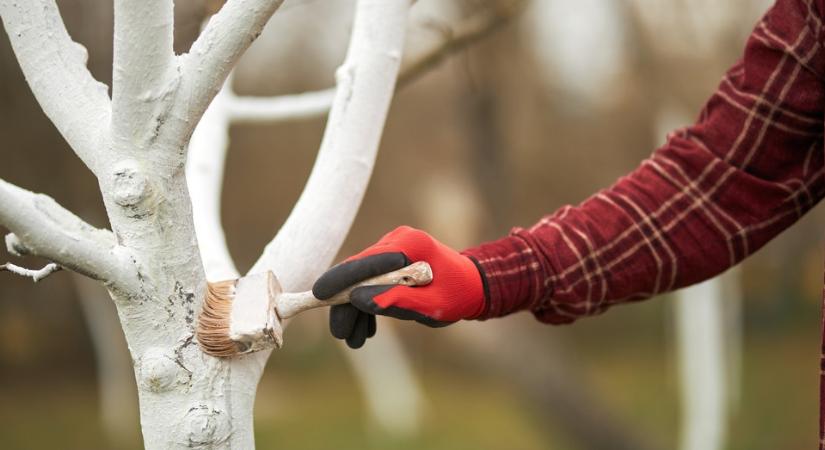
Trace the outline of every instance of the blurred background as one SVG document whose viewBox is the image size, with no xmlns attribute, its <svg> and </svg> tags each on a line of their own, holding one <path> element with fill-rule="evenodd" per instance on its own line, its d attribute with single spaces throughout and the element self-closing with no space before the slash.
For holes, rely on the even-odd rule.
<svg viewBox="0 0 825 450">
<path fill-rule="evenodd" d="M 772 2 L 764 0 L 538 0 L 521 2 L 490 0 L 418 0 L 411 17 L 408 54 L 447 39 L 480 14 L 497 18 L 490 31 L 404 84 L 393 101 L 371 185 L 341 256 L 360 250 L 400 223 L 422 228 L 458 249 L 504 235 L 514 225 L 529 225 L 565 204 L 576 204 L 629 171 L 663 142 L 667 131 L 690 123 L 729 65 L 740 56 L 747 34 Z M 327 333 L 325 312 L 308 313 L 291 323 L 284 349 L 273 353 L 259 389 L 255 424 L 258 447 L 298 449 L 609 449 L 685 449 L 691 421 L 682 397 L 689 382 L 682 374 L 690 351 L 683 346 L 677 302 L 691 300 L 687 294 L 616 307 L 605 314 L 562 327 L 542 326 L 528 312 L 485 323 L 469 322 L 434 331 L 414 324 L 379 322 L 379 334 L 392 327 L 399 338 L 408 378 L 396 382 L 417 398 L 410 426 L 387 426 L 363 394 L 370 380 L 352 369 L 354 360 Z M 0 272 L 0 449 L 141 449 L 133 374 L 113 306 L 102 288 L 63 271 L 39 283 Z M 716 379 L 719 402 L 709 409 L 722 416 L 702 436 L 715 442 L 702 448 L 749 449 L 812 448 L 817 440 L 819 327 L 824 211 L 819 207 L 716 285 L 711 314 L 724 330 L 698 357 L 717 351 L 724 357 Z M 231 252 L 242 272 L 248 269 L 287 216 L 308 175 L 323 132 L 324 118 L 233 126 L 225 176 L 223 219 Z M 31 190 L 45 193 L 96 226 L 108 227 L 94 176 L 77 159 L 34 101 L 3 32 L 0 38 L 0 177 Z M 234 90 L 240 95 L 271 96 L 332 87 L 334 69 L 342 61 L 352 20 L 353 0 L 287 0 L 236 71 Z M 101 82 L 111 82 L 112 12 L 109 0 L 58 0 L 70 34 L 88 48 L 90 70 Z M 185 52 L 203 22 L 221 3 L 207 0 L 177 0 L 177 51 Z M 35 267 L 43 261 L 13 258 L 2 249 L 0 259 Z"/>
</svg>

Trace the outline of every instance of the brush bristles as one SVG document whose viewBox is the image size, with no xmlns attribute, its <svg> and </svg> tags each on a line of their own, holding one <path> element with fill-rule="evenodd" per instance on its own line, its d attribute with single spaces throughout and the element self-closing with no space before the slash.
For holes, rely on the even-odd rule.
<svg viewBox="0 0 825 450">
<path fill-rule="evenodd" d="M 197 333 L 197 339 L 203 351 L 210 355 L 218 357 L 229 357 L 237 355 L 242 351 L 238 343 L 230 339 L 229 334 L 232 303 L 235 291 L 236 280 L 230 280 L 207 284 L 207 291 L 202 312 L 198 320 Z"/>
</svg>

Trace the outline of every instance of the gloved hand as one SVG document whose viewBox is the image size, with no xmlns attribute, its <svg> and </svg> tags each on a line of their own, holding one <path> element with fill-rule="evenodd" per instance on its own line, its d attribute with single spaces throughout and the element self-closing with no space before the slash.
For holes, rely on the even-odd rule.
<svg viewBox="0 0 825 450">
<path fill-rule="evenodd" d="M 313 287 L 313 294 L 320 299 L 328 299 L 338 292 L 359 282 L 378 275 L 396 270 L 418 261 L 427 261 L 433 270 L 433 280 L 429 285 L 412 287 L 392 285 L 359 287 L 350 293 L 350 303 L 332 306 L 330 313 L 330 329 L 333 336 L 339 339 L 345 339 L 350 348 L 360 348 L 368 337 L 372 337 L 376 331 L 376 314 L 389 316 L 404 320 L 413 320 L 432 327 L 441 327 L 462 319 L 472 319 L 482 314 L 485 308 L 485 295 L 481 274 L 472 260 L 439 242 L 426 233 L 406 226 L 402 226 L 385 235 L 378 242 L 330 269 L 317 280 Z"/>
</svg>

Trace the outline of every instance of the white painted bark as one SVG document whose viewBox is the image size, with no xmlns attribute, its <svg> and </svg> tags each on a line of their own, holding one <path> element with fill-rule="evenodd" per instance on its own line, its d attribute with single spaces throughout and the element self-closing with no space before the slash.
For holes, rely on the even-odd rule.
<svg viewBox="0 0 825 450">
<path fill-rule="evenodd" d="M 104 282 L 114 299 L 134 363 L 138 383 L 144 444 L 151 449 L 190 448 L 253 449 L 252 412 L 256 387 L 269 352 L 232 359 L 216 359 L 203 354 L 194 341 L 195 321 L 201 307 L 206 278 L 198 247 L 184 171 L 187 143 L 195 126 L 233 66 L 281 2 L 277 0 L 229 0 L 211 20 L 188 54 L 176 57 L 171 51 L 172 0 L 115 1 L 115 37 L 112 102 L 85 68 L 85 50 L 69 38 L 53 0 L 0 0 L 0 15 L 27 81 L 43 109 L 98 179 L 113 233 L 93 228 L 52 201 L 4 182 L 0 183 L 0 222 L 15 233 L 6 239 L 11 250 L 35 254 Z M 274 270 L 287 290 L 304 289 L 330 264 L 348 231 L 366 188 L 393 90 L 405 34 L 406 16 L 411 0 L 359 0 L 348 57 L 338 76 L 338 88 L 320 155 L 306 189 L 289 220 L 252 271 Z"/>
<path fill-rule="evenodd" d="M 114 236 L 110 232 L 96 229 L 62 207 L 49 197 L 33 193 L 0 180 L 0 222 L 15 234 L 6 236 L 6 244 L 10 253 L 19 255 L 30 254 L 45 257 L 60 265 L 106 283 L 113 289 L 128 290 L 136 289 L 138 285 L 137 273 L 130 264 L 129 256 L 125 250 L 116 244 Z"/>
<path fill-rule="evenodd" d="M 335 88 L 290 95 L 271 97 L 232 97 L 228 103 L 228 107 L 231 112 L 233 121 L 237 123 L 270 123 L 278 121 L 304 119 L 320 117 L 328 113 L 335 97 Z"/>
<path fill-rule="evenodd" d="M 383 128 L 372 125 L 385 121 L 399 69 L 405 34 L 407 10 L 411 0 L 361 0 L 357 6 L 354 27 L 347 58 L 336 73 L 336 93 L 319 153 L 306 186 L 294 209 L 273 241 L 269 244 L 251 272 L 269 269 L 276 273 L 286 291 L 299 291 L 309 288 L 311 284 L 331 263 L 345 238 L 364 194 L 374 161 Z"/>
<path fill-rule="evenodd" d="M 455 5 L 434 1 L 417 3 L 417 34 L 413 36 L 419 38 L 407 50 L 408 55 L 403 61 L 396 85 L 398 90 L 445 60 L 447 56 L 458 52 L 495 31 L 517 15 L 526 0 L 518 0 L 505 7 L 480 6 L 470 16 L 460 20 L 456 16 Z M 328 113 L 335 97 L 335 87 L 301 93 L 266 97 L 246 96 L 227 95 L 225 104 L 233 123 L 266 123 L 322 117 Z M 261 58 L 263 53 L 278 53 L 276 49 L 264 42 L 263 49 L 251 52 Z M 330 24 L 315 22 L 315 27 L 324 27 Z M 336 4 L 335 8 L 347 8 Z"/>
<path fill-rule="evenodd" d="M 20 1 L 2 0 L 2 19 L 17 55 L 25 55 L 18 60 L 37 100 L 46 114 L 79 157 L 93 170 L 100 156 L 100 145 L 110 119 L 111 113 L 107 87 L 93 78 L 86 68 L 88 54 L 83 46 L 71 40 L 60 16 L 54 1 Z"/>
<path fill-rule="evenodd" d="M 53 273 L 61 270 L 60 266 L 54 263 L 50 263 L 40 269 L 29 269 L 9 263 L 0 265 L 0 271 L 8 271 L 24 277 L 31 278 L 36 283 L 47 277 Z"/>
<path fill-rule="evenodd" d="M 229 133 L 233 115 L 227 106 L 233 96 L 231 88 L 232 79 L 231 74 L 223 88 L 216 96 L 199 123 L 190 142 L 186 171 L 193 207 L 194 222 L 207 279 L 211 281 L 218 281 L 238 278 L 239 274 L 229 251 L 221 218 L 221 197 L 226 156 L 229 148 Z"/>
</svg>

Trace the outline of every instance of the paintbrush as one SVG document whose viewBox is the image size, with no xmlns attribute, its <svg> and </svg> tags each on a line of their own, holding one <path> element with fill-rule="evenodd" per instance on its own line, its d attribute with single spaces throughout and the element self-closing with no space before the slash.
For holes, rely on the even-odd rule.
<svg viewBox="0 0 825 450">
<path fill-rule="evenodd" d="M 204 306 L 197 325 L 197 339 L 204 352 L 216 357 L 229 357 L 270 348 L 280 348 L 283 342 L 281 321 L 290 318 L 303 311 L 320 307 L 349 303 L 350 291 L 361 286 L 390 285 L 419 286 L 429 284 L 432 280 L 432 271 L 428 263 L 422 261 L 411 264 L 398 270 L 377 276 L 351 286 L 326 300 L 317 299 L 310 291 L 295 293 L 284 292 L 274 274 L 269 271 L 232 280 L 208 283 Z"/>
</svg>

